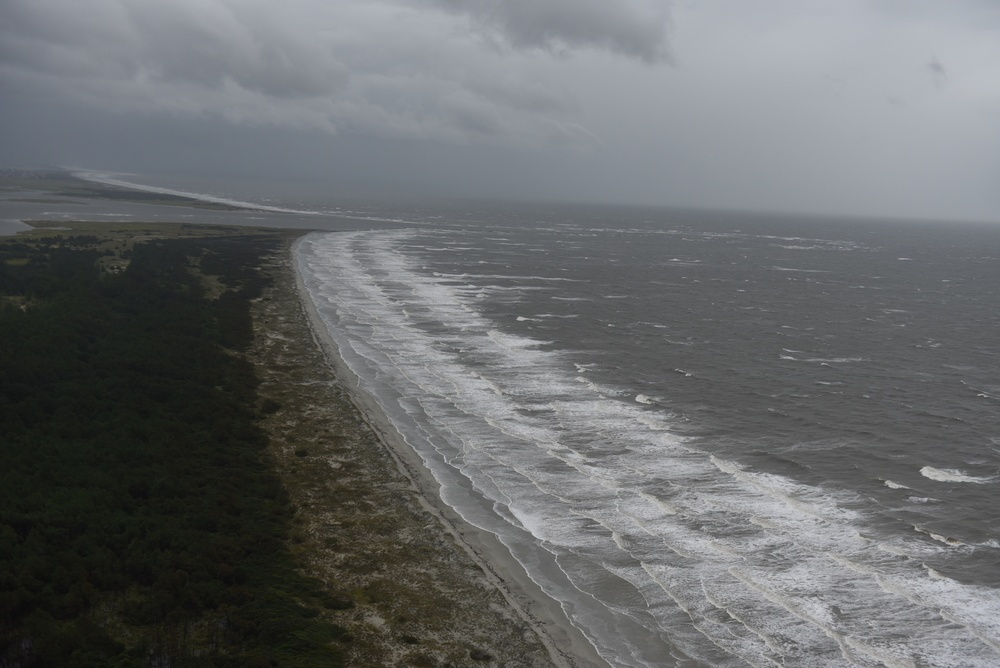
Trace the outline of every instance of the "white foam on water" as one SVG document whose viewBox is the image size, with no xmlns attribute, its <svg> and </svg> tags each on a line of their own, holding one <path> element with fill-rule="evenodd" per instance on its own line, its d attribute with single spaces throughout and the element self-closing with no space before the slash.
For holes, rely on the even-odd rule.
<svg viewBox="0 0 1000 668">
<path fill-rule="evenodd" d="M 869 361 L 865 358 L 861 357 L 816 358 L 817 357 L 806 358 L 797 358 L 793 356 L 780 354 L 779 359 L 790 361 L 807 362 L 812 363 L 833 364 L 862 362 Z"/>
<path fill-rule="evenodd" d="M 811 273 L 832 273 L 826 270 L 806 269 L 798 268 L 794 268 L 778 266 L 772 266 L 771 269 L 778 271 L 788 272 Z"/>
<path fill-rule="evenodd" d="M 478 311 L 477 291 L 428 272 L 403 248 L 421 232 L 400 231 L 308 235 L 297 246 L 297 258 L 310 296 L 361 383 L 442 484 L 442 498 L 471 523 L 496 533 L 548 594 L 560 601 L 572 620 L 613 666 L 653 666 L 674 654 L 662 636 L 705 665 L 864 666 L 985 666 L 1000 663 L 1000 599 L 995 592 L 931 574 L 921 560 L 973 548 L 917 538 L 867 538 L 861 500 L 844 492 L 807 485 L 705 452 L 695 443 L 672 434 L 669 411 L 645 395 L 592 382 L 584 367 L 544 342 L 508 333 Z M 674 383 L 692 374 L 678 369 Z M 933 468 L 953 477 L 963 473 Z"/>
<path fill-rule="evenodd" d="M 954 482 L 980 484 L 987 484 L 993 482 L 995 478 L 989 477 L 980 477 L 968 475 L 957 469 L 941 469 L 929 466 L 925 466 L 919 470 L 922 476 L 930 479 L 943 482 Z"/>
<path fill-rule="evenodd" d="M 520 281 L 565 282 L 572 283 L 586 283 L 587 281 L 562 277 L 552 277 L 531 275 L 480 274 L 432 272 L 433 276 L 447 279 L 462 280 L 473 279 L 477 280 L 488 279 L 494 279 Z M 456 246 L 444 250 L 451 250 L 455 249 L 464 250 L 470 250 L 472 247 Z"/>
<path fill-rule="evenodd" d="M 913 526 L 916 531 L 926 535 L 939 542 L 953 546 L 964 545 L 966 544 L 957 539 L 941 535 L 937 533 L 918 526 Z"/>
</svg>

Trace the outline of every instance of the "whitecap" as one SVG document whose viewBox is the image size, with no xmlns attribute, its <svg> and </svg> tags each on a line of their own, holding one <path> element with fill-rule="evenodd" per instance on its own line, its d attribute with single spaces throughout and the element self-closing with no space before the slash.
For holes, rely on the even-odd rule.
<svg viewBox="0 0 1000 668">
<path fill-rule="evenodd" d="M 771 269 L 779 271 L 793 272 L 810 273 L 831 273 L 831 272 L 824 270 L 808 269 L 794 268 L 778 266 L 772 266 Z"/>
<path fill-rule="evenodd" d="M 923 528 L 922 527 L 914 526 L 915 530 L 926 535 L 939 542 L 954 546 L 965 545 L 962 541 L 954 538 L 948 537 L 942 535 Z"/>
<path fill-rule="evenodd" d="M 952 580 L 948 576 L 933 568 L 925 565 L 928 574 L 932 579 L 945 580 Z"/>
<path fill-rule="evenodd" d="M 779 355 L 779 359 L 791 361 L 814 363 L 820 363 L 823 365 L 862 362 L 868 361 L 866 358 L 858 357 L 818 358 L 820 357 L 803 358 L 799 358 L 789 355 Z"/>
<path fill-rule="evenodd" d="M 930 466 L 926 466 L 920 469 L 921 475 L 930 479 L 943 482 L 958 482 L 978 484 L 986 484 L 993 481 L 993 477 L 980 477 L 968 475 L 957 469 L 940 469 Z"/>
<path fill-rule="evenodd" d="M 731 461 L 723 459 L 714 455 L 710 455 L 709 459 L 720 471 L 734 475 L 743 471 L 743 467 L 741 465 Z"/>
</svg>

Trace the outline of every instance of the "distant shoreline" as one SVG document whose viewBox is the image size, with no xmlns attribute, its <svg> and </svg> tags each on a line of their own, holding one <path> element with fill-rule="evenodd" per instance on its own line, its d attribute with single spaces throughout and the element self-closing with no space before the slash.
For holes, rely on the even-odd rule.
<svg viewBox="0 0 1000 668">
<path fill-rule="evenodd" d="M 144 186 L 114 179 L 110 177 L 103 178 L 97 173 L 62 170 L 43 171 L 0 169 L 0 192 L 8 191 L 16 194 L 7 201 L 29 202 L 54 204 L 71 202 L 76 199 L 89 200 L 111 200 L 163 206 L 184 206 L 226 211 L 250 211 L 262 210 L 248 203 L 227 202 L 219 198 Z M 24 197 L 31 193 L 45 193 L 44 197 Z"/>
<path fill-rule="evenodd" d="M 140 184 L 116 178 L 114 174 L 81 170 L 66 172 L 72 177 L 83 181 L 132 191 L 162 195 L 241 210 L 299 214 L 306 215 L 316 215 L 316 212 L 264 205 L 210 195 Z"/>
</svg>

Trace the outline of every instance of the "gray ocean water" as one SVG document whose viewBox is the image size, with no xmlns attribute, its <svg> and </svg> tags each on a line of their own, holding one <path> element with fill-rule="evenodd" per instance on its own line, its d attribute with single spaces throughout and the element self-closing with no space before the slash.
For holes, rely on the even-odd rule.
<svg viewBox="0 0 1000 668">
<path fill-rule="evenodd" d="M 613 666 L 709 665 L 715 666 L 997 666 L 1000 655 L 1000 226 L 824 219 L 807 217 L 603 207 L 463 204 L 313 204 L 311 226 L 357 230 L 310 234 L 295 250 L 308 292 L 361 384 L 441 482 L 443 498 L 473 524 L 493 531 Z"/>
<path fill-rule="evenodd" d="M 552 207 L 454 212 L 413 229 L 310 236 L 298 249 L 310 292 L 352 368 L 444 485 L 446 499 L 471 522 L 496 532 L 614 666 L 656 666 L 681 656 L 712 666 L 994 666 L 1000 664 L 1000 586 L 998 309 L 1000 228 L 679 212 Z"/>
</svg>

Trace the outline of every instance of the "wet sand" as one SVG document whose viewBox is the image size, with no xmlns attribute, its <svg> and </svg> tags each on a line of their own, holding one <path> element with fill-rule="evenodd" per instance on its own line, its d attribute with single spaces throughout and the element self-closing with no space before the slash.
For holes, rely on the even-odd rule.
<svg viewBox="0 0 1000 668">
<path fill-rule="evenodd" d="M 595 668 L 607 666 L 587 639 L 571 625 L 557 603 L 545 595 L 493 535 L 466 523 L 438 497 L 438 485 L 419 458 L 388 423 L 378 406 L 357 387 L 357 379 L 341 360 L 335 344 L 325 332 L 296 272 L 290 247 L 262 268 L 275 276 L 274 284 L 253 309 L 258 338 L 251 355 L 262 381 L 260 392 L 266 407 L 263 425 L 270 435 L 276 463 L 296 507 L 293 547 L 309 573 L 325 581 L 345 602 L 345 609 L 328 613 L 353 633 L 351 665 L 556 666 L 563 668 Z"/>
</svg>

